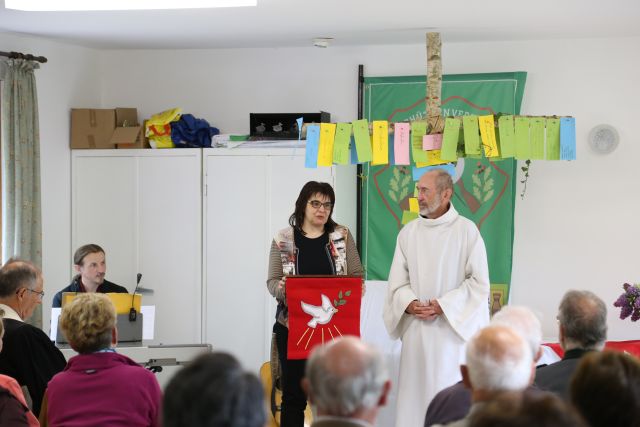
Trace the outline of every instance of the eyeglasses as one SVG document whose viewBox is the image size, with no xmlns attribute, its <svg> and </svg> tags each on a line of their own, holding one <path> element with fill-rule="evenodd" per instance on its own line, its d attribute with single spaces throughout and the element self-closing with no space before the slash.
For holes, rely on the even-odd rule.
<svg viewBox="0 0 640 427">
<path fill-rule="evenodd" d="M 45 292 L 43 291 L 37 291 L 27 288 L 25 289 L 28 291 L 39 295 L 40 299 L 43 299 L 45 294 Z"/>
<path fill-rule="evenodd" d="M 314 209 L 319 209 L 321 206 L 325 208 L 325 210 L 331 210 L 333 206 L 333 203 L 329 202 L 327 202 L 323 203 L 317 200 L 313 200 L 308 202 Z"/>
</svg>

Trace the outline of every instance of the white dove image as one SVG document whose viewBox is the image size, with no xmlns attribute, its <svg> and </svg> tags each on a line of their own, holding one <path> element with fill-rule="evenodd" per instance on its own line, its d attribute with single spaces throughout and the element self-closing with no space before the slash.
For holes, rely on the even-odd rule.
<svg viewBox="0 0 640 427">
<path fill-rule="evenodd" d="M 329 323 L 334 313 L 339 311 L 331 303 L 330 299 L 325 295 L 321 293 L 322 306 L 315 306 L 301 301 L 301 307 L 304 312 L 312 316 L 312 318 L 307 325 L 312 328 L 315 328 L 319 324 L 325 324 Z"/>
</svg>

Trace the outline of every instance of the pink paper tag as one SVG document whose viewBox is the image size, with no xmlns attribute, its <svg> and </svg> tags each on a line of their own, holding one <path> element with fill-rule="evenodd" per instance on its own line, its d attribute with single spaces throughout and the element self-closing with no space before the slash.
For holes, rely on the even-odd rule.
<svg viewBox="0 0 640 427">
<path fill-rule="evenodd" d="M 442 134 L 434 134 L 430 135 L 423 135 L 423 150 L 437 150 L 441 149 L 443 136 Z"/>
</svg>

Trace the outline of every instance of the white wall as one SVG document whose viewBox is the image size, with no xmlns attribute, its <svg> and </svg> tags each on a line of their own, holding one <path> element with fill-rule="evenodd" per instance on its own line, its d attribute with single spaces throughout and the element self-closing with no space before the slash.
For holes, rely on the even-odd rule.
<svg viewBox="0 0 640 427">
<path fill-rule="evenodd" d="M 93 50 L 55 43 L 43 39 L 0 33 L 0 51 L 16 51 L 47 57 L 49 61 L 36 71 L 39 110 L 41 154 L 42 204 L 42 251 L 45 297 L 43 301 L 43 319 L 47 332 L 52 297 L 56 292 L 69 283 L 71 275 L 72 259 L 70 240 L 71 213 L 70 208 L 70 188 L 69 111 L 70 107 L 95 106 L 99 101 L 98 53 Z"/>
<path fill-rule="evenodd" d="M 464 43 L 444 43 L 443 66 L 446 74 L 512 71 L 528 71 L 528 76 L 522 112 L 534 115 L 572 115 L 577 118 L 578 162 L 533 162 L 526 198 L 517 200 L 512 293 L 512 303 L 529 305 L 542 315 L 545 337 L 556 339 L 556 308 L 562 294 L 569 288 L 589 289 L 600 295 L 609 306 L 610 339 L 637 339 L 632 323 L 617 319 L 617 310 L 610 305 L 620 292 L 623 281 L 638 280 L 637 243 L 640 239 L 640 226 L 636 218 L 640 205 L 640 199 L 633 172 L 640 150 L 632 116 L 638 112 L 636 101 L 640 96 L 637 71 L 640 67 L 640 38 L 614 39 Z M 363 63 L 367 76 L 424 74 L 425 70 L 425 49 L 423 45 L 355 47 L 163 51 L 108 51 L 101 53 L 104 106 L 137 106 L 143 117 L 176 106 L 208 120 L 224 132 L 248 132 L 249 112 L 301 112 L 323 110 L 331 112 L 333 121 L 356 119 L 357 92 L 356 87 L 357 64 Z M 599 156 L 591 153 L 584 142 L 588 131 L 599 122 L 617 126 L 621 137 L 620 148 L 610 156 Z"/>
<path fill-rule="evenodd" d="M 589 289 L 599 294 L 609 306 L 610 339 L 633 339 L 636 325 L 618 320 L 612 302 L 621 291 L 622 282 L 638 280 L 636 242 L 640 240 L 640 226 L 633 213 L 640 209 L 640 198 L 632 170 L 640 150 L 633 128 L 640 88 L 635 77 L 640 66 L 640 38 L 548 41 L 449 43 L 444 39 L 443 64 L 446 74 L 527 70 L 528 74 L 523 107 L 523 114 L 570 114 L 577 118 L 578 162 L 533 162 L 526 198 L 517 201 L 512 294 L 512 303 L 528 305 L 541 312 L 545 336 L 552 340 L 556 334 L 555 312 L 560 296 L 569 288 Z M 330 111 L 333 119 L 349 121 L 356 118 L 357 92 L 356 84 L 357 64 L 364 63 L 366 76 L 423 74 L 426 66 L 424 45 L 311 48 L 161 51 L 95 51 L 0 34 L 0 49 L 26 51 L 49 57 L 50 62 L 38 71 L 42 139 L 44 259 L 47 292 L 52 292 L 69 278 L 70 249 L 69 203 L 68 108 L 85 106 L 136 106 L 143 117 L 177 105 L 226 132 L 247 132 L 249 112 Z M 591 153 L 584 142 L 589 129 L 600 122 L 617 126 L 622 140 L 617 152 L 603 157 Z M 101 94 L 95 93 L 100 82 Z"/>
</svg>

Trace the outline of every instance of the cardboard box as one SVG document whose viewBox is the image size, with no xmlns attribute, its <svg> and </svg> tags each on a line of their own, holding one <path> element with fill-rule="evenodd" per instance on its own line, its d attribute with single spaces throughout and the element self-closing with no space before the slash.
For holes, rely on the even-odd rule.
<svg viewBox="0 0 640 427">
<path fill-rule="evenodd" d="M 139 125 L 137 117 L 137 109 L 133 108 L 116 108 L 116 128 L 112 136 L 111 141 L 117 148 L 150 148 L 148 141 L 145 137 L 144 126 Z"/>
<path fill-rule="evenodd" d="M 71 139 L 70 144 L 71 148 L 92 149 L 135 148 L 144 148 L 149 146 L 145 139 L 143 126 L 138 123 L 136 108 L 118 108 L 114 109 L 71 109 Z"/>
<path fill-rule="evenodd" d="M 115 109 L 71 109 L 71 136 L 70 145 L 72 149 L 77 148 L 88 148 L 92 149 L 105 148 L 114 148 L 110 141 L 116 126 Z"/>
</svg>

